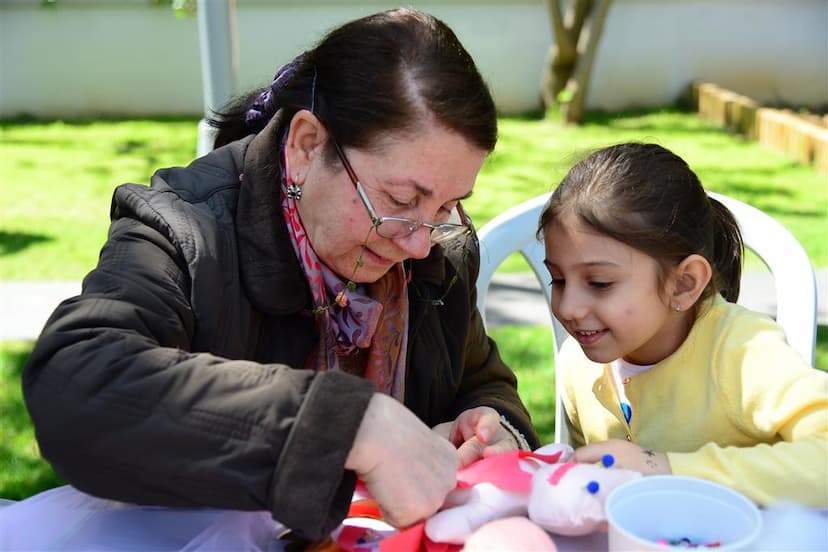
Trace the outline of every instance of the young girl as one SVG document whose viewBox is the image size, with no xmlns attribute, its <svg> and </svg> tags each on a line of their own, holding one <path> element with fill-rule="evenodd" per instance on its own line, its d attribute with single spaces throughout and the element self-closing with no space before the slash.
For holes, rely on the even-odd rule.
<svg viewBox="0 0 828 552">
<path fill-rule="evenodd" d="M 789 498 L 814 507 L 828 507 L 828 374 L 814 369 L 786 343 L 784 332 L 772 319 L 737 306 L 741 268 L 742 240 L 736 221 L 727 208 L 706 194 L 695 174 L 681 158 L 656 144 L 627 143 L 600 150 L 575 165 L 552 195 L 541 216 L 539 229 L 546 241 L 546 263 L 552 278 L 554 313 L 570 334 L 556 363 L 565 368 L 564 404 L 572 437 L 578 462 L 597 462 L 606 453 L 614 454 L 618 466 L 646 474 L 674 474 L 708 478 L 736 489 L 761 504 Z"/>
</svg>

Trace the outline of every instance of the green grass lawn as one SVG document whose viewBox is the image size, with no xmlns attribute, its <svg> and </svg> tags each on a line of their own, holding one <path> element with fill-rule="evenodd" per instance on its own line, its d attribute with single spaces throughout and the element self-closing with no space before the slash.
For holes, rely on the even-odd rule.
<svg viewBox="0 0 828 552">
<path fill-rule="evenodd" d="M 66 122 L 0 122 L 0 178 L 4 192 L 0 198 L 0 280 L 79 280 L 93 267 L 106 236 L 111 190 L 123 182 L 148 183 L 151 172 L 160 167 L 188 164 L 196 148 L 196 119 Z M 708 189 L 739 198 L 771 214 L 792 231 L 817 267 L 828 267 L 828 188 L 825 176 L 757 144 L 722 132 L 698 119 L 694 114 L 671 110 L 615 115 L 592 114 L 583 127 L 562 126 L 556 119 L 503 118 L 500 122 L 500 140 L 496 150 L 484 166 L 473 196 L 465 204 L 478 228 L 507 207 L 554 188 L 568 168 L 589 150 L 625 140 L 654 141 L 677 152 L 695 169 Z M 526 270 L 516 259 L 510 259 L 504 270 Z"/>
<path fill-rule="evenodd" d="M 4 192 L 0 198 L 0 253 L 3 259 L 0 269 L 0 280 L 79 280 L 94 266 L 108 229 L 110 200 L 114 187 L 124 182 L 149 183 L 150 175 L 158 168 L 189 163 L 196 152 L 196 119 L 167 120 L 149 120 L 0 123 L 0 178 Z"/>
<path fill-rule="evenodd" d="M 0 201 L 0 280 L 78 280 L 94 266 L 106 236 L 111 189 L 123 182 L 147 183 L 156 168 L 189 163 L 196 148 L 196 119 L 190 119 L 61 122 L 0 122 L 0 179 L 4 189 Z M 465 203 L 478 228 L 507 207 L 554 188 L 570 166 L 591 149 L 627 140 L 652 141 L 676 151 L 695 169 L 708 189 L 731 195 L 763 209 L 788 227 L 803 245 L 815 267 L 828 267 L 828 188 L 825 176 L 756 144 L 726 134 L 698 120 L 695 115 L 672 110 L 615 115 L 591 114 L 583 127 L 565 127 L 554 119 L 506 118 L 500 121 L 500 140 L 496 151 L 484 165 L 473 197 Z M 27 342 L 0 343 L 0 498 L 21 499 L 62 482 L 40 457 L 20 392 L 20 372 L 33 344 Z M 519 389 L 545 442 L 554 440 L 554 375 L 550 329 L 539 327 L 503 327 L 492 331 L 504 357 L 519 375 Z M 828 328 L 819 327 L 816 367 L 828 369 Z M 506 270 L 527 270 L 524 262 L 516 257 L 507 261 Z"/>
<path fill-rule="evenodd" d="M 0 342 L 0 489 L 0 498 L 16 500 L 25 498 L 43 490 L 60 485 L 62 481 L 54 472 L 49 464 L 40 458 L 31 422 L 23 401 L 20 380 L 23 365 L 33 347 L 31 342 Z"/>
</svg>

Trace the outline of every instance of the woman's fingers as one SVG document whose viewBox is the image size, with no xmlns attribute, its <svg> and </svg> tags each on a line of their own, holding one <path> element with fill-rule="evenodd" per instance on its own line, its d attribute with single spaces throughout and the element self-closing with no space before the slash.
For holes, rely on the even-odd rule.
<svg viewBox="0 0 828 552">
<path fill-rule="evenodd" d="M 459 464 L 458 453 L 454 446 L 436 432 L 431 430 L 399 402 L 385 395 L 376 394 L 369 404 L 345 467 L 356 471 L 378 503 L 386 521 L 397 528 L 407 526 L 430 516 L 440 508 L 449 492 L 456 487 L 456 472 Z"/>
</svg>

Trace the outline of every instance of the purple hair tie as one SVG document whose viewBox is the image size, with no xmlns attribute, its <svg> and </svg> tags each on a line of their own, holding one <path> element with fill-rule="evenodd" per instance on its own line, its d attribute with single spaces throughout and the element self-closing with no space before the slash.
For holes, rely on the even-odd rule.
<svg viewBox="0 0 828 552">
<path fill-rule="evenodd" d="M 291 61 L 280 68 L 276 73 L 270 87 L 263 91 L 256 99 L 252 105 L 245 113 L 245 123 L 252 131 L 257 132 L 264 128 L 276 112 L 277 108 L 273 101 L 279 94 L 289 83 L 299 68 L 304 59 L 304 53 L 298 56 Z"/>
</svg>

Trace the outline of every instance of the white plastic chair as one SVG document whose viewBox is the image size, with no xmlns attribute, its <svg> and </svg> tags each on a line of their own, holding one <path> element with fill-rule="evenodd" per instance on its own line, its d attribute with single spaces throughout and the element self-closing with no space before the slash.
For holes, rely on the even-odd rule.
<svg viewBox="0 0 828 552">
<path fill-rule="evenodd" d="M 813 366 L 816 334 L 817 307 L 816 284 L 813 267 L 801 245 L 785 227 L 765 213 L 734 198 L 711 192 L 710 194 L 731 210 L 740 226 L 745 247 L 755 253 L 767 266 L 774 278 L 777 310 L 776 320 L 784 330 L 791 346 Z M 550 313 L 553 327 L 554 351 L 556 355 L 568 334 L 551 313 L 551 291 L 549 274 L 543 262 L 545 255 L 544 244 L 535 237 L 540 215 L 551 194 L 547 193 L 528 200 L 496 216 L 479 230 L 481 265 L 477 284 L 478 298 L 477 305 L 485 324 L 485 307 L 489 285 L 496 270 L 511 253 L 521 252 L 538 280 Z M 555 442 L 569 443 L 569 435 L 561 400 L 561 378 L 556 377 L 556 405 Z M 560 373 L 561 367 L 556 364 L 556 372 Z"/>
</svg>

